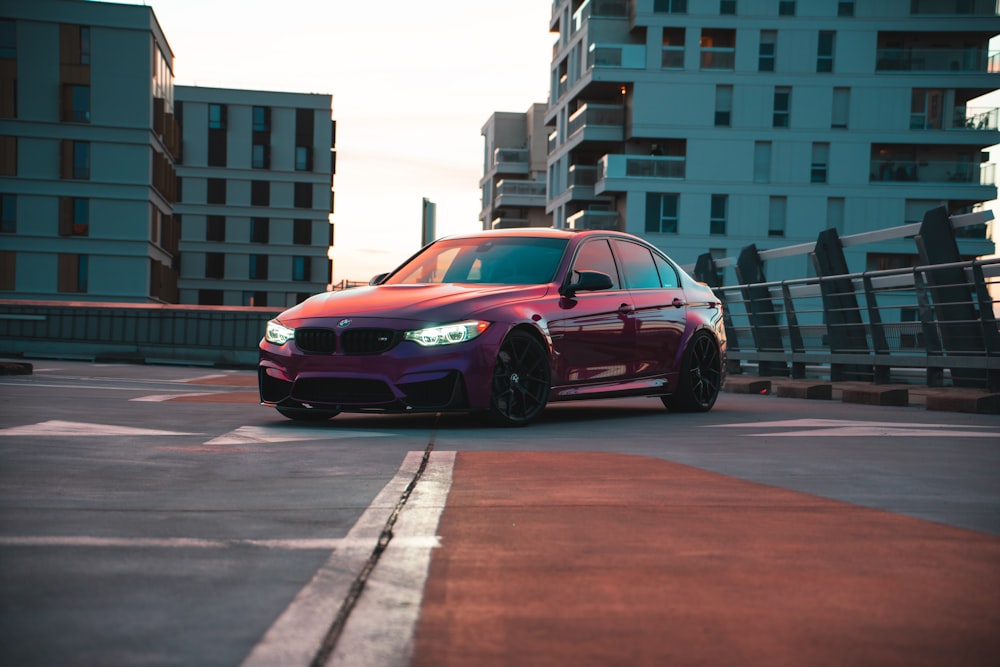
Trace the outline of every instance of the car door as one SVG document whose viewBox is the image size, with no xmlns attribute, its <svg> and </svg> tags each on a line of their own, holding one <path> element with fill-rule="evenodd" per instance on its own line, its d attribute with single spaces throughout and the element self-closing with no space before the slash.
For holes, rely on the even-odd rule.
<svg viewBox="0 0 1000 667">
<path fill-rule="evenodd" d="M 610 275 L 613 285 L 611 289 L 591 292 L 584 291 L 560 299 L 557 313 L 549 320 L 549 329 L 555 350 L 553 386 L 612 381 L 628 376 L 632 365 L 631 350 L 634 343 L 631 315 L 633 308 L 629 294 L 623 287 L 608 238 L 596 238 L 585 241 L 575 255 L 570 275 L 573 281 L 582 270 L 598 271 Z"/>
<path fill-rule="evenodd" d="M 631 317 L 635 320 L 634 371 L 637 376 L 662 375 L 675 370 L 676 360 L 680 358 L 679 349 L 685 328 L 687 303 L 676 270 L 669 262 L 645 246 L 631 241 L 616 239 L 611 242 L 635 309 Z"/>
</svg>

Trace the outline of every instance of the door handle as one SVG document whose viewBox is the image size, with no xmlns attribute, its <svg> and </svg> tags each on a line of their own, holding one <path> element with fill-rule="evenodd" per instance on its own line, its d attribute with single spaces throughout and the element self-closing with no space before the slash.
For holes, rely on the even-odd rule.
<svg viewBox="0 0 1000 667">
<path fill-rule="evenodd" d="M 672 302 L 673 307 L 677 308 L 681 308 L 687 304 L 679 298 L 674 298 Z"/>
<path fill-rule="evenodd" d="M 621 303 L 618 309 L 618 313 L 623 314 L 627 314 L 632 313 L 636 310 L 633 305 L 626 303 Z"/>
</svg>

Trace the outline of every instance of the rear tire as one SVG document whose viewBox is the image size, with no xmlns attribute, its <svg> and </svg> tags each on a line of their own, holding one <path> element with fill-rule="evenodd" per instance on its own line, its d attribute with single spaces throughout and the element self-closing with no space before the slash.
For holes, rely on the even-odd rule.
<svg viewBox="0 0 1000 667">
<path fill-rule="evenodd" d="M 534 420 L 545 408 L 550 390 L 551 370 L 547 353 L 543 345 L 533 336 L 524 332 L 515 331 L 510 333 L 501 346 L 496 359 L 491 387 L 491 407 L 486 416 L 490 423 L 501 426 L 523 426 Z"/>
<path fill-rule="evenodd" d="M 707 412 L 713 407 L 721 389 L 722 369 L 719 347 L 713 336 L 703 330 L 693 335 L 685 351 L 676 390 L 672 395 L 660 397 L 664 406 L 674 412 Z"/>
<path fill-rule="evenodd" d="M 328 420 L 340 414 L 340 411 L 332 410 L 325 410 L 310 408 L 295 408 L 297 409 L 277 407 L 275 409 L 283 416 L 289 419 L 297 421 L 302 421 L 315 422 Z"/>
</svg>

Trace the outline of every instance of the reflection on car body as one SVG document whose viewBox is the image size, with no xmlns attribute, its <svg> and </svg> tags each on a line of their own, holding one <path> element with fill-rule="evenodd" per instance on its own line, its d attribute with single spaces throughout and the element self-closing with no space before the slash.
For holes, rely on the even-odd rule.
<svg viewBox="0 0 1000 667">
<path fill-rule="evenodd" d="M 525 228 L 488 231 L 445 238 L 428 245 L 392 272 L 378 276 L 369 286 L 316 295 L 278 315 L 268 326 L 260 346 L 259 383 L 261 402 L 292 419 L 327 419 L 341 412 L 470 411 L 503 425 L 523 425 L 535 419 L 549 401 L 639 395 L 658 396 L 671 411 L 708 411 L 714 404 L 724 379 L 726 346 L 721 304 L 709 288 L 696 282 L 656 248 L 636 237 L 618 232 Z"/>
</svg>

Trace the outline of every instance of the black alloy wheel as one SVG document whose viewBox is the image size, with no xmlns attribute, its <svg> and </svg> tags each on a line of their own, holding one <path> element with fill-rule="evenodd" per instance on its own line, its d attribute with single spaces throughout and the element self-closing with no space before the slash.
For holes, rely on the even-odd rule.
<svg viewBox="0 0 1000 667">
<path fill-rule="evenodd" d="M 503 342 L 498 353 L 492 380 L 491 407 L 487 416 L 490 422 L 503 426 L 524 426 L 538 416 L 546 405 L 550 389 L 551 373 L 548 356 L 544 347 L 534 336 L 524 332 L 514 331 Z"/>
<path fill-rule="evenodd" d="M 663 403 L 670 411 L 683 412 L 707 412 L 712 408 L 716 401 L 721 388 L 722 373 L 721 356 L 718 345 L 712 336 L 706 332 L 702 331 L 694 334 L 685 352 L 676 390 L 672 395 L 660 397 Z"/>
</svg>

